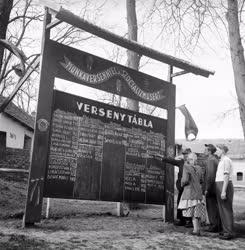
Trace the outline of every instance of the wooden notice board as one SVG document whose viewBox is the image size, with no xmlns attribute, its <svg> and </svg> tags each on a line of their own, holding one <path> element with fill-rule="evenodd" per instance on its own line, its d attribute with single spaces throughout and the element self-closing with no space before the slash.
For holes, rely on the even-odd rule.
<svg viewBox="0 0 245 250">
<path fill-rule="evenodd" d="M 54 104 L 52 110 L 52 116 L 48 162 L 44 187 L 44 196 L 49 197 L 53 197 L 111 201 L 122 201 L 161 204 L 165 204 L 165 194 L 164 189 L 165 169 L 161 163 L 149 157 L 149 154 L 164 154 L 165 150 L 166 131 L 167 125 L 166 120 L 116 107 L 81 97 L 54 90 Z"/>
<path fill-rule="evenodd" d="M 174 203 L 174 175 L 172 167 L 162 168 L 156 160 L 149 158 L 149 154 L 171 155 L 174 146 L 175 108 L 175 86 L 168 82 L 74 48 L 60 44 L 49 39 L 44 39 L 43 45 L 39 92 L 32 157 L 28 185 L 28 190 L 24 221 L 25 225 L 41 221 L 42 201 L 43 197 L 113 201 L 122 201 L 158 204 L 166 204 L 166 219 L 172 222 Z M 165 109 L 168 117 L 163 119 L 94 101 L 89 99 L 54 90 L 54 81 L 57 78 L 87 86 Z"/>
</svg>

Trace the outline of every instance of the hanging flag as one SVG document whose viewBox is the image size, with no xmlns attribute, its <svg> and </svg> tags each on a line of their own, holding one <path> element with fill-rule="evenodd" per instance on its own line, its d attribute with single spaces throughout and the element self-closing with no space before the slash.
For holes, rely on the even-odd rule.
<svg viewBox="0 0 245 250">
<path fill-rule="evenodd" d="M 186 140 L 191 141 L 195 140 L 198 133 L 198 129 L 196 124 L 190 113 L 186 107 L 185 104 L 182 105 L 178 107 L 177 108 L 181 111 L 185 118 L 185 132 Z"/>
</svg>

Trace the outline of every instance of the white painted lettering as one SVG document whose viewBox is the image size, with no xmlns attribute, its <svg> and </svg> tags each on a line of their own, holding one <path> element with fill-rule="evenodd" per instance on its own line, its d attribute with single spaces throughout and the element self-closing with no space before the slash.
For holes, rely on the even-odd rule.
<svg viewBox="0 0 245 250">
<path fill-rule="evenodd" d="M 121 121 L 124 121 L 126 114 L 124 114 L 120 113 Z"/>
<path fill-rule="evenodd" d="M 106 115 L 107 118 L 111 119 L 112 117 L 112 110 L 107 110 Z"/>
<path fill-rule="evenodd" d="M 153 127 L 153 125 L 151 119 L 148 123 L 148 127 L 154 128 Z"/>
<path fill-rule="evenodd" d="M 135 115 L 132 120 L 132 124 L 138 125 L 137 124 L 137 120 Z"/>
<path fill-rule="evenodd" d="M 90 105 L 89 104 L 85 104 L 84 107 L 84 112 L 89 113 L 90 113 Z"/>
<path fill-rule="evenodd" d="M 132 115 L 128 115 L 128 122 L 131 123 L 132 117 Z"/>
<path fill-rule="evenodd" d="M 91 114 L 93 114 L 97 115 L 97 107 L 96 106 L 92 106 L 91 109 Z"/>
<path fill-rule="evenodd" d="M 99 116 L 104 117 L 105 116 L 105 112 L 104 108 L 99 108 Z"/>
<path fill-rule="evenodd" d="M 114 110 L 113 117 L 114 120 L 119 120 L 119 112 L 115 112 Z"/>
<path fill-rule="evenodd" d="M 83 103 L 79 103 L 77 102 L 78 109 L 81 110 L 83 106 Z"/>
</svg>

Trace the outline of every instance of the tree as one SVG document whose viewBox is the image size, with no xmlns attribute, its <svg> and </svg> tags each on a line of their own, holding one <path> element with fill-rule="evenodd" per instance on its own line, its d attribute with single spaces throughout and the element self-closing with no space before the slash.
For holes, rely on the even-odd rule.
<svg viewBox="0 0 245 250">
<path fill-rule="evenodd" d="M 130 40 L 137 41 L 138 31 L 137 19 L 136 12 L 136 4 L 135 0 L 126 0 L 127 19 L 128 29 L 128 39 Z M 140 57 L 139 55 L 132 51 L 128 50 L 127 51 L 127 61 L 128 67 L 130 67 L 136 70 L 138 70 L 139 69 Z M 135 101 L 131 99 L 128 99 L 127 102 L 128 108 L 132 110 L 138 111 L 139 109 L 139 105 L 138 101 Z"/>
<path fill-rule="evenodd" d="M 26 33 L 33 22 L 37 21 L 41 21 L 43 14 L 40 14 L 40 10 L 32 6 L 32 0 L 28 0 L 24 1 L 7 1 L 9 14 L 4 23 L 6 29 L 6 33 L 5 37 L 9 42 L 13 44 L 21 50 L 25 51 L 30 50 L 27 54 L 28 55 L 26 63 L 30 64 L 32 62 L 33 58 L 37 53 L 33 53 L 32 48 L 35 43 L 35 38 L 30 37 L 26 37 Z M 18 59 L 10 52 L 5 50 L 1 61 L 2 65 L 0 73 L 0 95 L 9 95 L 18 81 L 20 76 L 15 73 L 18 66 Z M 36 88 L 34 83 L 34 79 L 38 76 L 35 73 L 32 78 L 30 78 L 17 95 L 15 102 L 22 108 L 30 112 L 30 105 L 32 100 L 36 98 Z M 3 49 L 1 46 L 2 51 L 3 53 Z"/>
<path fill-rule="evenodd" d="M 165 46 L 173 45 L 172 47 L 176 48 L 176 53 L 181 52 L 187 56 L 191 56 L 194 50 L 204 43 L 209 44 L 208 37 L 212 32 L 212 35 L 216 34 L 217 39 L 225 41 L 229 40 L 230 52 L 238 104 L 239 108 L 240 118 L 243 130 L 244 138 L 245 136 L 245 64 L 242 33 L 244 31 L 242 19 L 245 5 L 245 0 L 219 0 L 215 1 L 205 0 L 204 1 L 198 0 L 152 0 L 150 11 L 145 17 L 145 23 L 157 23 L 162 25 L 159 34 Z M 159 19 L 155 19 L 157 15 Z"/>
<path fill-rule="evenodd" d="M 40 54 L 41 35 L 43 16 L 44 16 L 42 6 L 36 5 L 34 0 L 0 0 L 0 10 L 1 16 L 0 23 L 0 38 L 5 38 L 14 45 L 24 52 L 27 57 L 26 63 L 30 65 L 36 55 Z M 17 83 L 20 77 L 15 73 L 18 66 L 18 60 L 13 54 L 0 47 L 0 65 L 3 65 L 0 69 L 0 94 L 7 96 L 11 93 L 14 87 Z M 14 100 L 17 105 L 29 113 L 35 109 L 37 99 L 37 93 L 38 71 L 31 75 L 31 76 L 18 92 Z M 52 30 L 52 39 L 63 43 L 69 45 L 79 44 L 91 38 L 92 36 L 66 24 L 61 24 Z M 88 4 L 89 0 L 86 0 L 81 7 L 80 15 L 85 15 L 89 8 Z M 97 9 L 93 10 L 95 15 L 99 11 L 100 5 Z M 67 4 L 67 0 L 62 2 Z"/>
<path fill-rule="evenodd" d="M 9 19 L 11 10 L 13 5 L 13 0 L 0 0 L 0 39 L 5 39 L 6 37 L 6 33 Z M 0 72 L 1 70 L 3 57 L 3 53 L 4 51 L 3 47 L 0 47 Z"/>
<path fill-rule="evenodd" d="M 239 18 L 239 14 L 241 10 L 242 11 L 245 1 L 242 1 L 240 10 L 239 12 L 237 0 L 227 0 L 228 4 L 227 15 L 226 14 L 227 19 L 229 35 L 231 57 L 236 90 L 239 107 L 240 118 L 242 125 L 244 137 L 245 137 L 245 64 L 244 51 L 242 43 L 240 28 Z"/>
</svg>

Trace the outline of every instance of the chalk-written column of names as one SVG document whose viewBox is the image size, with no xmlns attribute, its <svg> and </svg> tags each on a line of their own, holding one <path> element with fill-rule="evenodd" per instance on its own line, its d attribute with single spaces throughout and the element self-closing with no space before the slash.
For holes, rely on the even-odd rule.
<svg viewBox="0 0 245 250">
<path fill-rule="evenodd" d="M 47 179 L 53 180 L 74 181 L 76 172 L 77 162 L 78 128 L 78 117 L 71 114 L 67 114 L 60 110 L 56 110 L 53 115 L 52 128 L 52 133 L 50 145 L 49 166 L 47 175 Z"/>
</svg>

